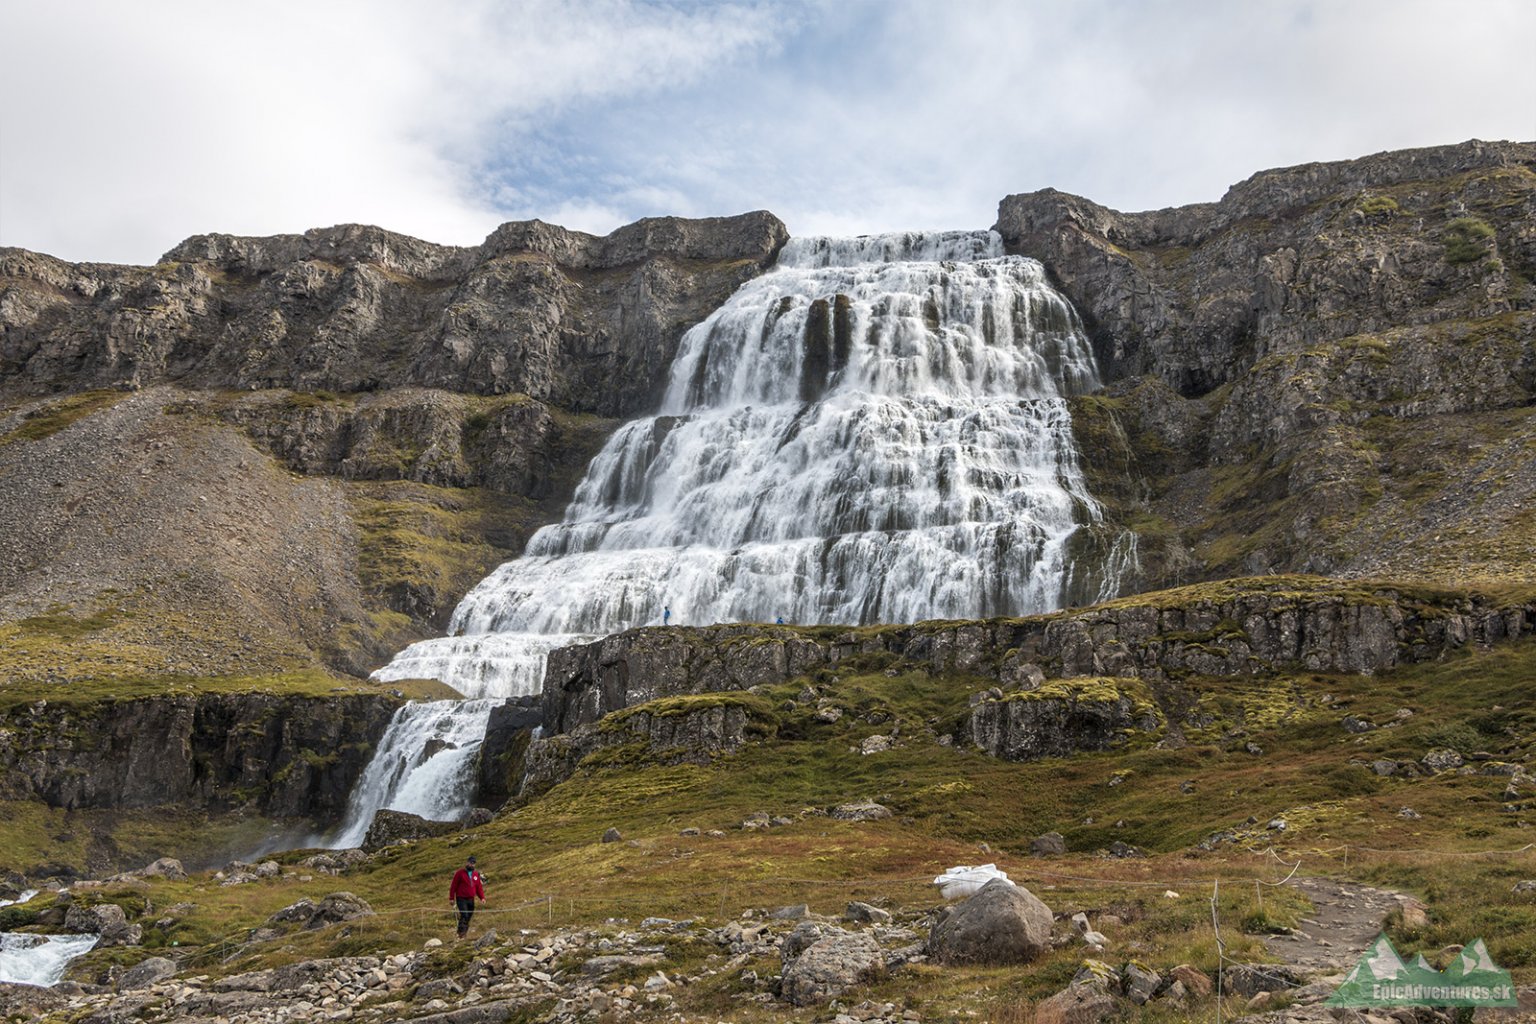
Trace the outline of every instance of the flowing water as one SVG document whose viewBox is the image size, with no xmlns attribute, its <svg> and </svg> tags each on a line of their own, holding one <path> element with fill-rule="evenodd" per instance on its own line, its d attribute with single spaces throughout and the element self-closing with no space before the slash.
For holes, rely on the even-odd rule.
<svg viewBox="0 0 1536 1024">
<path fill-rule="evenodd" d="M 46 987 L 51 987 L 60 981 L 69 963 L 92 949 L 100 937 L 95 935 L 37 935 L 22 933 L 0 933 L 0 981 Z"/>
<path fill-rule="evenodd" d="M 790 240 L 773 270 L 747 283 L 681 340 L 660 410 L 622 426 L 592 461 L 561 522 L 538 531 L 521 557 L 500 567 L 467 594 L 454 613 L 450 637 L 414 644 L 376 674 L 378 679 L 438 678 L 472 698 L 538 693 L 549 649 L 638 626 L 718 622 L 868 623 L 1028 614 L 1059 608 L 1073 571 L 1067 542 L 1101 517 L 1080 473 L 1066 398 L 1099 386 L 1091 349 L 1071 304 L 1049 286 L 1037 261 L 1003 254 L 999 237 L 988 231 Z M 345 834 L 350 839 L 379 805 L 442 814 L 467 808 L 468 734 L 483 726 L 494 700 L 410 707 L 399 714 L 365 781 Z M 1109 596 L 1117 589 L 1116 569 L 1108 558 L 1089 572 L 1088 596 Z M 456 748 L 421 762 L 411 745 L 452 732 Z"/>
</svg>

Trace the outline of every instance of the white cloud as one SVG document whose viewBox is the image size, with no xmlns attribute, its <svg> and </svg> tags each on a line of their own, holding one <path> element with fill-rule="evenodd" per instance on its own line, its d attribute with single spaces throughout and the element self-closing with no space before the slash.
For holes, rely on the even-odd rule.
<svg viewBox="0 0 1536 1024">
<path fill-rule="evenodd" d="M 0 113 L 0 240 L 77 259 L 149 262 L 189 233 L 277 233 L 351 221 L 375 223 L 437 241 L 474 244 L 502 219 L 491 195 L 477 191 L 478 160 L 503 136 L 574 103 L 690 80 L 746 47 L 766 46 L 771 23 L 763 13 L 716 8 L 655 10 L 620 2 L 427 5 L 393 2 L 222 4 L 195 2 L 6 4 L 0 22 L 0 82 L 11 100 Z"/>
<path fill-rule="evenodd" d="M 645 214 L 709 215 L 770 208 L 800 233 L 987 225 L 1002 195 L 1052 185 L 1127 210 L 1214 199 L 1230 184 L 1262 168 L 1463 139 L 1536 137 L 1535 7 L 1519 0 L 1206 3 L 1189 0 L 1012 3 L 1001 0 L 675 4 L 631 0 L 417 3 L 97 3 L 3 5 L 0 20 L 0 240 L 75 258 L 148 262 L 188 233 L 272 233 L 348 221 L 370 222 L 442 242 L 475 243 L 503 218 L 534 217 L 598 232 Z"/>
</svg>

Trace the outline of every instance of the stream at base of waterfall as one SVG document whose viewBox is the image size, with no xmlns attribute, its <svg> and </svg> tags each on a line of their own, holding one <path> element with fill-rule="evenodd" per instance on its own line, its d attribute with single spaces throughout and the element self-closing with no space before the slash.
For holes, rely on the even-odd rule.
<svg viewBox="0 0 1536 1024">
<path fill-rule="evenodd" d="M 475 754 L 491 709 L 507 697 L 539 693 L 547 652 L 637 626 L 718 622 L 877 623 L 1041 613 L 1060 607 L 1069 579 L 1091 576 L 1087 596 L 1112 597 L 1135 545 L 1121 542 L 1094 567 L 1072 566 L 1067 547 L 1075 532 L 1103 518 L 1080 472 L 1066 398 L 1100 386 L 1091 348 L 1072 305 L 1049 285 L 1038 261 L 1005 254 L 995 232 L 946 232 L 790 240 L 772 270 L 748 282 L 680 341 L 660 410 L 620 427 L 588 467 L 561 522 L 535 533 L 522 556 L 501 566 L 468 594 L 454 612 L 450 637 L 415 643 L 374 675 L 378 679 L 434 678 L 453 686 L 468 700 L 407 705 L 395 717 L 329 845 L 357 845 L 377 809 L 388 807 L 443 819 L 464 813 L 473 797 Z"/>
</svg>

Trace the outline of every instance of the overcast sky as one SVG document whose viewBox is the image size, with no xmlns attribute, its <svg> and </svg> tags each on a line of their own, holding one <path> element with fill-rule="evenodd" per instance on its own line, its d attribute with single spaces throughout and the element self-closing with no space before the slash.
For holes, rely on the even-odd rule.
<svg viewBox="0 0 1536 1024">
<path fill-rule="evenodd" d="M 1297 2 L 1073 0 L 844 0 L 746 3 L 368 0 L 364 2 L 96 2 L 0 0 L 0 241 L 73 259 L 147 263 L 194 232 L 269 234 L 349 222 L 373 223 L 438 242 L 476 244 L 501 220 L 535 218 L 601 233 L 644 215 L 721 215 L 766 207 L 798 234 L 990 226 L 1002 195 L 1054 186 L 1126 211 L 1217 199 L 1227 186 L 1260 169 L 1468 139 L 1536 139 L 1536 4 L 1525 0 L 1324 0 Z"/>
</svg>

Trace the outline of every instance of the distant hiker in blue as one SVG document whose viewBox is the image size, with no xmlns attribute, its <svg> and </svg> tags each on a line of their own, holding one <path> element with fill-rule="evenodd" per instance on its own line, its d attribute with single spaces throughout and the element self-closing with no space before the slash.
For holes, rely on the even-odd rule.
<svg viewBox="0 0 1536 1024">
<path fill-rule="evenodd" d="M 663 622 L 664 626 L 669 624 L 671 613 L 669 607 L 664 607 Z"/>
<path fill-rule="evenodd" d="M 781 615 L 776 618 L 776 625 L 784 625 L 784 620 Z"/>
</svg>

